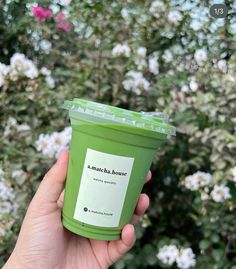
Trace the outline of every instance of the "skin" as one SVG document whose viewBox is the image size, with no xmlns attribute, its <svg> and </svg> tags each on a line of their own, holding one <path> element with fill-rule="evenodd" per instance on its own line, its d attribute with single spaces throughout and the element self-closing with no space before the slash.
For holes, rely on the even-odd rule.
<svg viewBox="0 0 236 269">
<path fill-rule="evenodd" d="M 126 225 L 122 231 L 121 239 L 113 241 L 105 241 L 85 238 L 72 233 L 65 229 L 61 222 L 61 211 L 63 204 L 64 192 L 63 190 L 66 177 L 69 155 L 67 151 L 62 151 L 57 161 L 44 177 L 38 189 L 29 206 L 22 225 L 15 248 L 3 269 L 43 269 L 104 269 L 108 268 L 130 250 L 134 244 L 136 239 L 134 225 L 144 213 L 149 205 L 149 197 L 145 194 L 141 194 L 138 201 L 131 223 Z M 145 183 L 151 179 L 151 172 L 149 170 Z"/>
</svg>

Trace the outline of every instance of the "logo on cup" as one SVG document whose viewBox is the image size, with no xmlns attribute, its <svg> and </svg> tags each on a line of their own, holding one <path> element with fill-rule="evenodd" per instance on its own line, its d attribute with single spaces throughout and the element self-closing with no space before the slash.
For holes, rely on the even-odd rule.
<svg viewBox="0 0 236 269">
<path fill-rule="evenodd" d="M 84 207 L 84 211 L 87 212 L 88 210 L 88 208 L 86 207 Z"/>
<path fill-rule="evenodd" d="M 228 9 L 226 5 L 224 4 L 215 4 L 211 6 L 210 9 L 210 15 L 215 18 L 224 18 L 226 17 L 228 13 Z"/>
</svg>

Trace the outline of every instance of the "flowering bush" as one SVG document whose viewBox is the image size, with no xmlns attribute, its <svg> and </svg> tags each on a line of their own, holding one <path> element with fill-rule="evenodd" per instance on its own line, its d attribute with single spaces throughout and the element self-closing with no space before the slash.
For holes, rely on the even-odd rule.
<svg viewBox="0 0 236 269">
<path fill-rule="evenodd" d="M 76 97 L 85 98 L 137 111 L 163 111 L 169 114 L 173 125 L 177 126 L 177 137 L 166 142 L 158 152 L 153 164 L 153 181 L 143 188 L 151 197 L 151 207 L 136 227 L 137 239 L 135 247 L 125 257 L 113 266 L 117 269 L 128 268 L 174 268 L 235 269 L 236 255 L 235 207 L 236 203 L 236 133 L 235 53 L 234 42 L 236 18 L 232 15 L 235 4 L 227 1 L 229 12 L 225 19 L 215 19 L 209 16 L 209 5 L 199 1 L 129 1 L 76 1 L 62 0 L 32 2 L 27 0 L 0 2 L 0 15 L 2 26 L 0 60 L 0 103 L 1 107 L 0 148 L 0 266 L 4 263 L 12 250 L 27 206 L 44 174 L 54 161 L 60 150 L 69 146 L 71 131 L 66 113 L 60 107 L 64 100 Z"/>
</svg>

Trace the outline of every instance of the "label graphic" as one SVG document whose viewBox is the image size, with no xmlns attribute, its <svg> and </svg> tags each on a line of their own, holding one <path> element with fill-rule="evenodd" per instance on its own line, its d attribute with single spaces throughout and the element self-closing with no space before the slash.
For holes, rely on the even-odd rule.
<svg viewBox="0 0 236 269">
<path fill-rule="evenodd" d="M 118 226 L 130 177 L 134 160 L 133 158 L 115 155 L 93 150 L 88 148 L 87 151 L 78 195 L 74 215 L 74 219 L 89 224 L 102 227 L 116 227 Z"/>
</svg>

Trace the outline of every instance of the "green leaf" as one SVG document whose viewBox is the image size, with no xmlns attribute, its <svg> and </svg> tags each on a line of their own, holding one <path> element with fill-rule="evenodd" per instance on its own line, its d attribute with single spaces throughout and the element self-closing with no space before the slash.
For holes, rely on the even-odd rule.
<svg viewBox="0 0 236 269">
<path fill-rule="evenodd" d="M 199 244 L 199 248 L 204 250 L 208 248 L 210 244 L 211 243 L 207 240 L 201 240 Z"/>
<path fill-rule="evenodd" d="M 220 237 L 216 234 L 214 234 L 213 236 L 212 234 L 211 241 L 214 243 L 218 243 L 220 241 Z"/>
<path fill-rule="evenodd" d="M 224 255 L 224 250 L 220 249 L 214 249 L 212 252 L 213 256 L 217 263 L 218 262 L 222 259 L 222 258 Z"/>
</svg>

